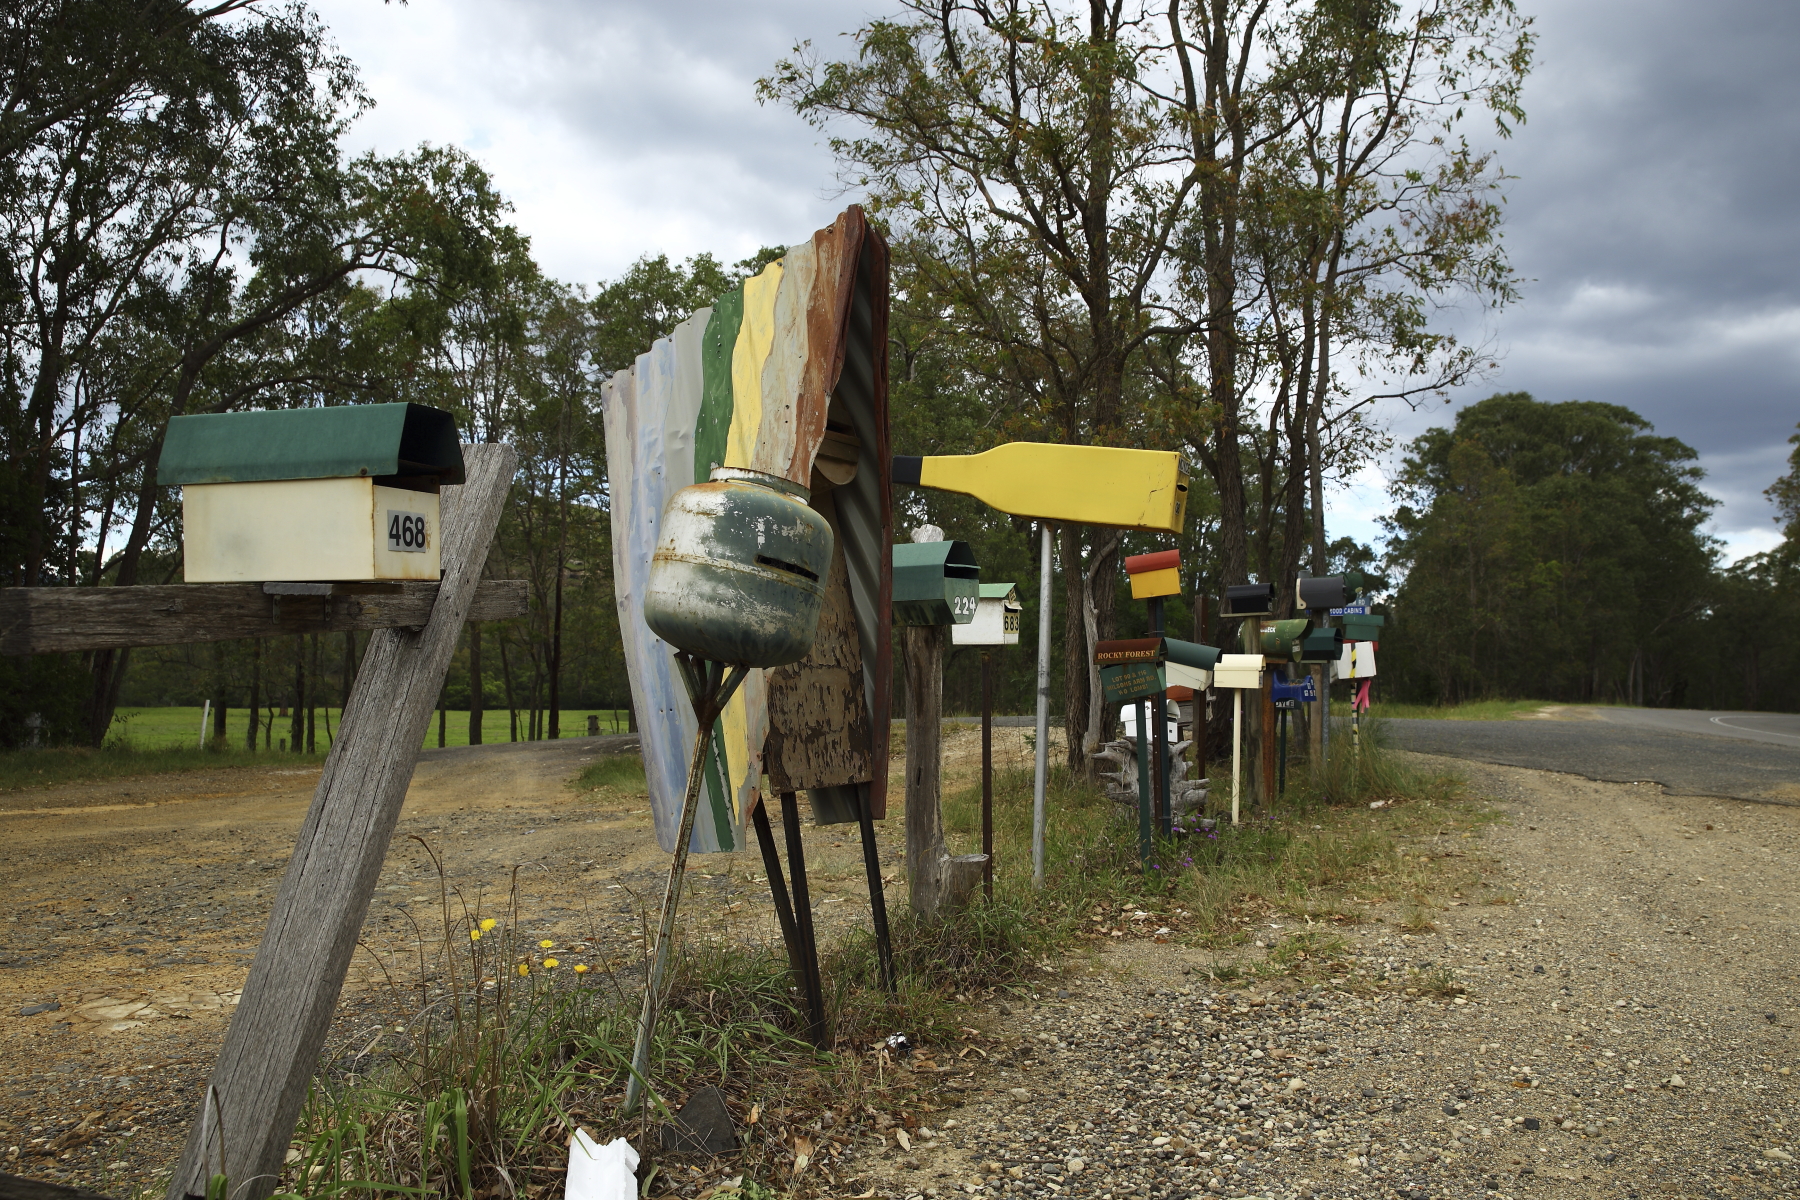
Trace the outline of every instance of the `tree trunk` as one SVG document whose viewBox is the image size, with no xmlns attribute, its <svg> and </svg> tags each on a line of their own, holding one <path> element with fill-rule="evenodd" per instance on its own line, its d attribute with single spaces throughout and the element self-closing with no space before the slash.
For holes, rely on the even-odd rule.
<svg viewBox="0 0 1800 1200">
<path fill-rule="evenodd" d="M 468 626 L 470 699 L 469 728 L 468 744 L 474 746 L 482 744 L 483 707 L 481 653 L 481 626 L 479 622 L 470 622 Z"/>
<path fill-rule="evenodd" d="M 948 633 L 943 627 L 910 627 L 902 630 L 906 689 L 906 849 L 910 904 L 914 911 L 928 918 L 966 906 L 981 881 L 986 858 L 982 855 L 951 857 L 945 844 L 940 803 L 940 748 L 943 656 Z"/>
<path fill-rule="evenodd" d="M 317 682 L 322 676 L 318 634 L 309 635 L 311 659 L 311 676 L 315 682 L 312 693 L 307 697 L 305 738 L 307 754 L 313 754 L 316 749 L 315 722 L 318 686 Z"/>
<path fill-rule="evenodd" d="M 497 638 L 502 668 L 503 684 L 509 711 L 509 732 L 511 742 L 519 741 L 518 719 L 518 710 L 505 637 L 503 634 Z"/>
</svg>

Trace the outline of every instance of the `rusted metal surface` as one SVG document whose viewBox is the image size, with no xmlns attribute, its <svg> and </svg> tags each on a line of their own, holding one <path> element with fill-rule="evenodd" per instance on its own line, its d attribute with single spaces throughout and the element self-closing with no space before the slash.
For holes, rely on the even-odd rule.
<svg viewBox="0 0 1800 1200">
<path fill-rule="evenodd" d="M 871 782 L 870 746 L 872 734 L 864 692 L 861 647 L 856 631 L 843 549 L 834 545 L 823 607 L 813 648 L 804 660 L 766 672 L 770 729 L 764 761 L 772 789 L 779 793 Z M 825 491 L 815 502 L 825 519 L 836 526 L 832 491 Z M 853 811 L 839 819 L 856 819 Z"/>
</svg>

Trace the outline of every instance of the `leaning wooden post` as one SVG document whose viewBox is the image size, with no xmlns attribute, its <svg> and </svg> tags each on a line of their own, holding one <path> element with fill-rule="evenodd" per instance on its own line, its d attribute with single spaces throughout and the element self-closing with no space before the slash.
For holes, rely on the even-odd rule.
<svg viewBox="0 0 1800 1200">
<path fill-rule="evenodd" d="M 466 484 L 444 487 L 441 497 L 442 582 L 429 617 L 420 629 L 383 629 L 374 633 L 276 901 L 194 1124 L 168 1188 L 168 1200 L 205 1195 L 212 1176 L 224 1174 L 232 1200 L 262 1200 L 274 1191 L 418 757 L 435 703 L 474 594 L 516 465 L 516 451 L 503 445 L 465 445 Z"/>
</svg>

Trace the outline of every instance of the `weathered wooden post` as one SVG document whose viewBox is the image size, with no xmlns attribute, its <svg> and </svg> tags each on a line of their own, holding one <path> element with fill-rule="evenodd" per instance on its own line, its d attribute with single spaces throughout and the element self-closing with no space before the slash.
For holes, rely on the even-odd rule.
<svg viewBox="0 0 1800 1200">
<path fill-rule="evenodd" d="M 168 1188 L 169 1200 L 206 1195 L 211 1178 L 225 1175 L 233 1200 L 261 1200 L 274 1190 L 418 756 L 435 702 L 463 623 L 468 617 L 517 458 L 511 446 L 479 445 L 461 449 L 467 480 L 432 497 L 439 519 L 442 578 L 422 625 L 412 628 L 383 628 L 374 634 L 333 744 L 197 1116 Z M 96 589 L 123 594 L 144 589 Z"/>
<path fill-rule="evenodd" d="M 927 524 L 913 531 L 914 543 L 893 546 L 893 622 L 901 627 L 907 699 L 907 729 L 905 799 L 909 902 L 913 910 L 927 917 L 965 906 L 984 874 L 985 855 L 950 856 L 944 840 L 940 802 L 942 674 L 947 627 L 972 621 L 979 598 L 978 567 L 966 542 L 944 540 L 943 531 Z"/>
</svg>

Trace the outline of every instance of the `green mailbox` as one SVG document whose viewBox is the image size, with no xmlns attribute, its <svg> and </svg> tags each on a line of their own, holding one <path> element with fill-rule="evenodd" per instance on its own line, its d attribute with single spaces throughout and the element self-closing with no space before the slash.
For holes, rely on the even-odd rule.
<svg viewBox="0 0 1800 1200">
<path fill-rule="evenodd" d="M 1261 634 L 1261 646 L 1265 657 L 1301 661 L 1304 641 L 1314 626 L 1310 619 L 1296 618 L 1278 621 L 1263 626 Z"/>
<path fill-rule="evenodd" d="M 1173 638 L 1165 638 L 1164 648 L 1168 681 L 1170 685 L 1188 687 L 1196 691 L 1202 691 L 1211 686 L 1212 674 L 1222 654 L 1220 648 Z"/>
<path fill-rule="evenodd" d="M 893 545 L 892 615 L 895 626 L 944 626 L 968 624 L 975 616 L 979 599 L 979 567 L 967 542 L 944 540 Z"/>
<path fill-rule="evenodd" d="M 1305 636 L 1302 643 L 1301 662 L 1336 662 L 1341 656 L 1345 637 L 1343 629 L 1331 627 L 1315 628 Z"/>
<path fill-rule="evenodd" d="M 1364 613 L 1346 613 L 1341 618 L 1344 641 L 1380 641 L 1380 630 L 1385 626 L 1385 616 L 1378 614 Z"/>
</svg>

